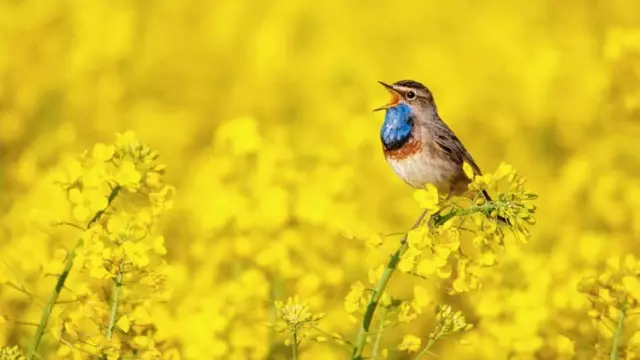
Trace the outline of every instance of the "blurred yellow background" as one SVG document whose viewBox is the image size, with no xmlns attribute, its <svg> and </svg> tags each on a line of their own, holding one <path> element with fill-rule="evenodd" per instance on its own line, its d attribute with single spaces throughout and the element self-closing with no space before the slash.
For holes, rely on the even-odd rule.
<svg viewBox="0 0 640 360">
<path fill-rule="evenodd" d="M 289 357 L 282 338 L 263 325 L 273 318 L 273 302 L 298 294 L 315 311 L 328 313 L 321 327 L 352 340 L 358 324 L 345 313 L 344 298 L 353 282 L 366 281 L 369 269 L 385 262 L 386 253 L 367 250 L 362 239 L 406 230 L 420 212 L 411 191 L 385 164 L 378 135 L 383 114 L 370 111 L 389 100 L 377 81 L 418 80 L 432 89 L 442 118 L 454 129 L 484 171 L 492 171 L 503 161 L 511 164 L 529 179 L 529 188 L 540 195 L 538 221 L 529 244 L 508 254 L 481 289 L 454 300 L 477 327 L 463 337 L 440 342 L 433 351 L 443 359 L 593 359 L 601 334 L 591 323 L 588 298 L 576 289 L 584 271 L 595 268 L 611 255 L 640 254 L 640 23 L 640 2 L 631 0 L 542 2 L 470 1 L 242 1 L 2 0 L 0 12 L 0 345 L 26 348 L 43 306 L 14 287 L 22 283 L 37 300 L 48 297 L 56 277 L 44 275 L 43 265 L 56 260 L 56 250 L 74 242 L 37 223 L 43 213 L 57 211 L 42 180 L 63 158 L 91 149 L 95 143 L 114 143 L 115 134 L 131 130 L 158 152 L 167 168 L 165 181 L 175 186 L 174 208 L 158 223 L 166 242 L 172 298 L 153 310 L 158 343 L 185 359 L 257 359 Z M 344 359 L 350 352 L 331 340 L 321 343 L 304 342 L 301 348 L 301 359 Z M 428 320 L 389 330 L 384 342 L 393 359 L 411 358 L 396 350 L 402 334 L 408 331 L 427 336 Z M 41 353 L 45 359 L 57 358 L 58 343 L 46 334 Z M 395 292 L 410 291 L 417 280 L 406 276 L 395 279 Z M 439 303 L 443 292 L 430 286 L 434 301 Z"/>
</svg>

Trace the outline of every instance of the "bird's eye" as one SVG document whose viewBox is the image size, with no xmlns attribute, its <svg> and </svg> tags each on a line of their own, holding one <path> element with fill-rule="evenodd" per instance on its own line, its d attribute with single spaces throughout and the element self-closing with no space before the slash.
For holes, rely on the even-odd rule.
<svg viewBox="0 0 640 360">
<path fill-rule="evenodd" d="M 408 93 L 407 91 L 406 98 L 410 100 L 415 99 L 416 95 L 414 91 L 409 91 Z"/>
</svg>

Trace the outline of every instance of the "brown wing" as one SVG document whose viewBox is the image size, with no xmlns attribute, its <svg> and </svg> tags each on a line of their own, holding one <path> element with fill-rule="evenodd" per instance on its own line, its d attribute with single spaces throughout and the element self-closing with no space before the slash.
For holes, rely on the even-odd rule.
<svg viewBox="0 0 640 360">
<path fill-rule="evenodd" d="M 465 162 L 469 163 L 476 175 L 481 175 L 482 173 L 480 169 L 462 143 L 448 126 L 438 118 L 438 120 L 433 122 L 433 135 L 436 145 L 457 164 L 461 166 Z"/>
<path fill-rule="evenodd" d="M 434 133 L 433 133 L 435 142 L 438 147 L 457 164 L 461 167 L 465 161 L 472 167 L 475 175 L 483 175 L 479 167 L 461 142 L 453 132 L 445 123 L 438 119 L 434 124 Z M 488 201 L 492 201 L 492 199 L 486 190 L 482 188 L 482 193 Z"/>
</svg>

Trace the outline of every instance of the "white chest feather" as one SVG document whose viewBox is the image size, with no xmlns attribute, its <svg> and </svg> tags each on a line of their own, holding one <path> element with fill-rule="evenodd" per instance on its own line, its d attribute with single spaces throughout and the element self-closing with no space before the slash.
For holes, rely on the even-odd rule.
<svg viewBox="0 0 640 360">
<path fill-rule="evenodd" d="M 429 156 L 424 153 L 420 153 L 401 159 L 395 159 L 387 156 L 386 159 L 388 163 L 397 175 L 408 184 L 413 187 L 420 188 L 424 187 L 427 183 L 431 183 L 441 191 L 445 192 L 448 191 L 448 186 L 449 181 L 455 174 L 456 169 L 452 166 L 451 162 L 448 162 L 443 159 Z"/>
</svg>

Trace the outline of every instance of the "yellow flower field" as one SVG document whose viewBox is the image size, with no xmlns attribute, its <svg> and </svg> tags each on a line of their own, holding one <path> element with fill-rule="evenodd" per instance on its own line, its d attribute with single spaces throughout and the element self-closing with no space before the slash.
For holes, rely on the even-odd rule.
<svg viewBox="0 0 640 360">
<path fill-rule="evenodd" d="M 0 10 L 0 360 L 35 359 L 109 359 L 640 359 L 640 69 L 640 1 L 624 0 L 597 2 L 421 1 L 195 1 L 2 0 Z M 473 179 L 472 191 L 487 185 L 497 201 L 442 199 L 433 187 L 415 190 L 403 183 L 385 163 L 379 139 L 383 113 L 371 111 L 389 99 L 378 80 L 390 83 L 403 79 L 419 80 L 433 91 L 439 111 L 486 173 Z M 510 218 L 513 226 L 496 225 L 495 214 Z M 429 217 L 409 231 L 423 210 Z"/>
</svg>

